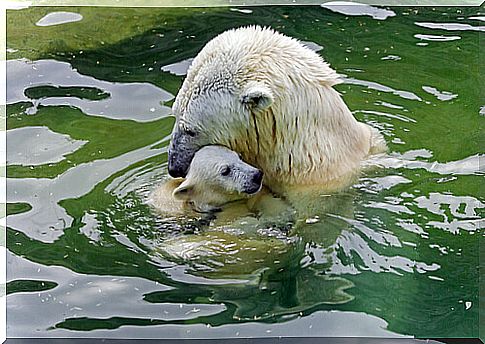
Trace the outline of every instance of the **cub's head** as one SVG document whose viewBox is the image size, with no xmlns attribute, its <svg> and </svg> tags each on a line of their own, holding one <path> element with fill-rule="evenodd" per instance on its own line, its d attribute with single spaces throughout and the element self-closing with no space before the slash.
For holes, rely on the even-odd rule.
<svg viewBox="0 0 485 344">
<path fill-rule="evenodd" d="M 203 212 L 207 212 L 216 209 L 226 203 L 248 197 L 259 192 L 262 186 L 263 173 L 258 169 L 242 161 L 236 153 L 222 146 L 205 146 L 196 152 L 190 166 L 185 180 L 173 191 L 173 195 L 176 199 L 188 202 L 196 211 Z"/>
</svg>

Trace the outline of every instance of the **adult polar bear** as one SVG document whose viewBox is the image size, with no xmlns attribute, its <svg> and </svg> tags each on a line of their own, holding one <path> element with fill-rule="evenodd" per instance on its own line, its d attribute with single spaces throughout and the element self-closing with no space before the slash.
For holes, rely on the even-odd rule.
<svg viewBox="0 0 485 344">
<path fill-rule="evenodd" d="M 227 31 L 214 38 L 204 47 L 194 60 L 173 105 L 173 110 L 176 120 L 169 152 L 169 173 L 175 177 L 184 177 L 196 151 L 203 146 L 214 144 L 223 145 L 240 154 L 244 161 L 261 169 L 265 174 L 265 184 L 275 192 L 284 192 L 293 186 L 329 185 L 358 169 L 362 160 L 371 153 L 384 148 L 385 144 L 377 131 L 355 119 L 333 86 L 340 82 L 337 73 L 317 54 L 304 46 L 296 40 L 267 28 L 252 26 Z"/>
</svg>

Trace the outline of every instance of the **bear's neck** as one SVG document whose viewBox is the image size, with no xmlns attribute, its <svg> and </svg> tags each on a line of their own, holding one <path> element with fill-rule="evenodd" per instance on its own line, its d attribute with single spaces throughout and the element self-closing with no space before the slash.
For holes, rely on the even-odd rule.
<svg viewBox="0 0 485 344">
<path fill-rule="evenodd" d="M 279 191 L 295 185 L 330 185 L 340 179 L 346 179 L 349 174 L 358 170 L 362 159 L 369 154 L 371 135 L 369 127 L 355 119 L 338 93 L 331 86 L 324 86 L 313 89 L 313 94 L 298 100 L 298 92 L 293 93 L 294 97 L 274 104 L 266 113 L 252 114 L 249 143 L 246 152 L 240 152 L 245 160 L 261 168 L 265 173 L 265 182 L 272 190 Z M 296 108 L 298 112 L 296 115 L 292 113 Z"/>
</svg>

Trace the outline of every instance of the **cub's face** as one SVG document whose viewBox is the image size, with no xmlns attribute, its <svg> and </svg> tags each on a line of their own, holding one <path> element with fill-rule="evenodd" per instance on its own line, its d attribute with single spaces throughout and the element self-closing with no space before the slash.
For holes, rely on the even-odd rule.
<svg viewBox="0 0 485 344">
<path fill-rule="evenodd" d="M 193 159 L 186 177 L 182 184 L 174 190 L 173 195 L 176 199 L 187 201 L 196 211 L 203 212 L 207 212 L 215 209 L 226 203 L 245 198 L 257 193 L 261 189 L 262 185 L 263 173 L 258 169 L 242 161 L 236 153 L 222 146 L 205 146 L 196 152 Z"/>
</svg>

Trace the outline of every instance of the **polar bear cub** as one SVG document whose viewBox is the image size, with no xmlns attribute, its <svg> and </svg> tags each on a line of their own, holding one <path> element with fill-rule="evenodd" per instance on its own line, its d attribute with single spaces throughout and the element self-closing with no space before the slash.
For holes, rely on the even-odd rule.
<svg viewBox="0 0 485 344">
<path fill-rule="evenodd" d="M 150 202 L 160 211 L 167 214 L 179 214 L 190 209 L 198 212 L 209 212 L 217 209 L 227 203 L 247 198 L 259 192 L 262 188 L 263 172 L 241 160 L 238 154 L 222 146 L 212 145 L 203 147 L 197 151 L 190 165 L 186 178 L 178 178 L 169 180 L 156 188 L 150 196 Z"/>
</svg>

